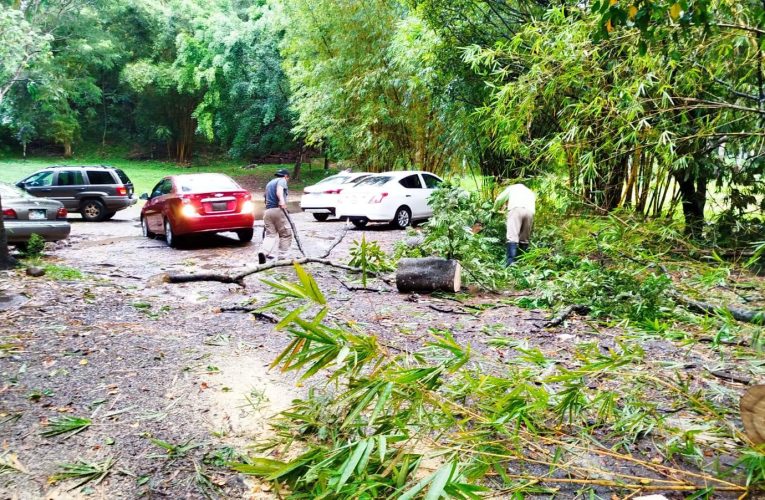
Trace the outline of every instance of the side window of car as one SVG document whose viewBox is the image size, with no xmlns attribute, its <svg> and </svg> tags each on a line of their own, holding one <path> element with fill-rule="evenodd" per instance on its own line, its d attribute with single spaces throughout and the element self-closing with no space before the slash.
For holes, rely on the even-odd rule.
<svg viewBox="0 0 765 500">
<path fill-rule="evenodd" d="M 49 172 L 41 172 L 32 176 L 25 181 L 25 184 L 31 187 L 46 186 L 52 185 L 53 181 L 53 172 L 47 171 Z"/>
<path fill-rule="evenodd" d="M 96 185 L 106 185 L 115 184 L 115 181 L 110 171 L 103 170 L 87 170 L 87 176 L 91 184 Z"/>
<path fill-rule="evenodd" d="M 172 189 L 172 183 L 170 179 L 166 179 L 162 181 L 162 184 L 160 190 L 162 195 L 168 194 L 171 193 Z"/>
<path fill-rule="evenodd" d="M 162 195 L 161 190 L 164 181 L 160 181 L 152 190 L 150 197 L 150 198 L 154 198 Z"/>
<path fill-rule="evenodd" d="M 422 186 L 418 175 L 414 174 L 416 175 L 411 175 L 404 178 L 399 181 L 402 186 L 408 189 L 418 189 L 422 188 Z"/>
<path fill-rule="evenodd" d="M 59 171 L 57 178 L 56 185 L 61 186 L 83 185 L 84 181 L 83 176 L 81 171 Z"/>
<path fill-rule="evenodd" d="M 435 189 L 439 186 L 442 181 L 436 176 L 430 174 L 424 173 L 422 176 L 426 186 L 429 189 Z"/>
</svg>

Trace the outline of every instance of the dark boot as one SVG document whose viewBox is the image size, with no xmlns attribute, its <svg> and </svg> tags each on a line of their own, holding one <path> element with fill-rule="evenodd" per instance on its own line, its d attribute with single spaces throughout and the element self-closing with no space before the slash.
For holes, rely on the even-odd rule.
<svg viewBox="0 0 765 500">
<path fill-rule="evenodd" d="M 527 252 L 529 245 L 529 243 L 527 242 L 525 243 L 519 243 L 519 250 L 520 254 L 523 254 Z"/>
<path fill-rule="evenodd" d="M 517 253 L 518 244 L 514 242 L 507 242 L 506 251 L 506 266 L 512 265 L 515 261 Z"/>
</svg>

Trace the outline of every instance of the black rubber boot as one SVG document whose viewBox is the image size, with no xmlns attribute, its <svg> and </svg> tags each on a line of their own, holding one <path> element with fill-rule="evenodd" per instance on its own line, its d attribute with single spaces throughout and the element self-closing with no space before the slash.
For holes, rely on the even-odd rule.
<svg viewBox="0 0 765 500">
<path fill-rule="evenodd" d="M 514 263 L 517 254 L 518 244 L 514 242 L 508 242 L 506 248 L 506 266 L 510 266 Z"/>
<path fill-rule="evenodd" d="M 519 247 L 518 247 L 520 254 L 523 254 L 527 252 L 529 245 L 529 243 L 519 243 Z"/>
</svg>

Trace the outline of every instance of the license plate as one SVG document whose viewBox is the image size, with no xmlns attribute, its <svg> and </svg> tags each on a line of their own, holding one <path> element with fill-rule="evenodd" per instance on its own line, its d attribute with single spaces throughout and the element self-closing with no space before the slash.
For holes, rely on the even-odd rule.
<svg viewBox="0 0 765 500">
<path fill-rule="evenodd" d="M 30 209 L 29 212 L 29 219 L 32 220 L 42 220 L 46 219 L 46 210 L 42 209 Z"/>
<path fill-rule="evenodd" d="M 223 211 L 227 210 L 228 206 L 228 202 L 213 202 L 212 205 L 212 210 L 215 211 Z"/>
</svg>

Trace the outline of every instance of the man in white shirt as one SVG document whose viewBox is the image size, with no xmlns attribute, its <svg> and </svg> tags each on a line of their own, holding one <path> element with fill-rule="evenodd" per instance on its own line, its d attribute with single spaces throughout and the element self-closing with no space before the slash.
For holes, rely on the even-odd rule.
<svg viewBox="0 0 765 500">
<path fill-rule="evenodd" d="M 512 184 L 507 187 L 498 197 L 495 203 L 495 208 L 507 207 L 507 219 L 506 238 L 507 242 L 506 253 L 506 265 L 509 266 L 513 264 L 516 258 L 519 246 L 522 253 L 527 250 L 532 229 L 535 210 L 536 195 L 523 184 Z"/>
</svg>

